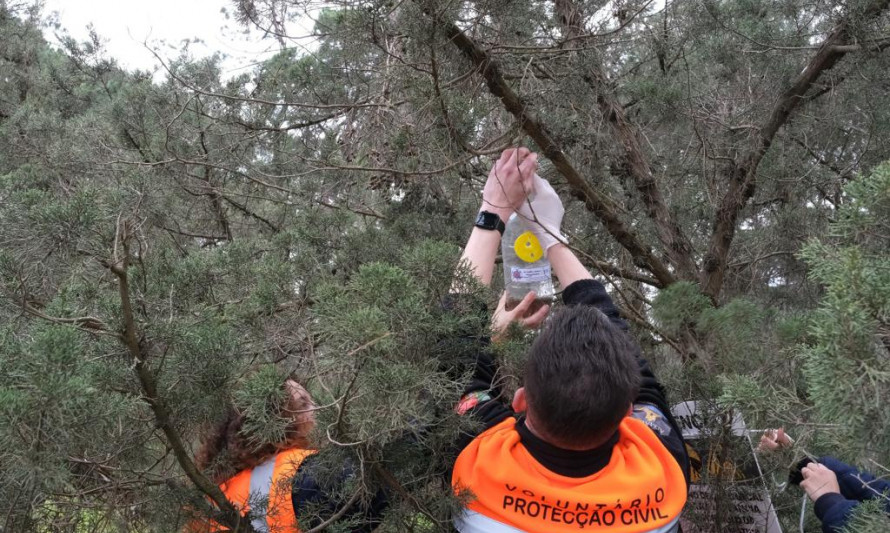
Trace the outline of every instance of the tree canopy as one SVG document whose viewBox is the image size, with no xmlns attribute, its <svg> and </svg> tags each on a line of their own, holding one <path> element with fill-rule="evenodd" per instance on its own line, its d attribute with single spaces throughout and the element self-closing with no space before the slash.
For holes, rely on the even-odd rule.
<svg viewBox="0 0 890 533">
<path fill-rule="evenodd" d="M 99 37 L 52 46 L 43 36 L 40 10 L 25 2 L 0 0 L 0 498 L 0 531 L 174 531 L 196 511 L 231 517 L 235 511 L 193 459 L 198 438 L 229 403 L 255 415 L 257 435 L 272 437 L 283 427 L 267 409 L 285 376 L 297 376 L 321 405 L 315 440 L 330 465 L 352 459 L 362 472 L 343 496 L 367 498 L 381 485 L 395 496 L 381 531 L 445 531 L 454 505 L 445 478 L 450 444 L 462 423 L 451 409 L 465 377 L 448 374 L 440 362 L 461 355 L 437 341 L 456 332 L 485 334 L 488 323 L 442 309 L 493 156 L 518 143 L 542 154 L 540 173 L 554 184 L 566 204 L 565 234 L 591 271 L 606 282 L 675 401 L 697 399 L 742 411 L 751 427 L 785 426 L 808 453 L 832 453 L 885 476 L 890 436 L 890 163 L 890 0 L 706 0 L 698 2 L 548 0 L 443 2 L 244 0 L 232 3 L 242 25 L 279 42 L 280 53 L 233 78 L 222 73 L 221 57 L 158 59 L 162 75 L 120 69 Z M 517 385 L 528 336 L 518 336 L 500 348 L 508 388 Z M 782 523 L 789 531 L 797 527 L 797 498 L 771 486 Z M 315 21 L 311 36 L 289 33 L 309 16 Z M 790 466 L 777 457 L 768 467 L 774 479 Z M 496 302 L 496 291 L 476 287 L 478 297 Z M 861 522 L 883 532 L 877 513 Z M 331 524 L 331 532 L 348 528 L 348 516 Z"/>
</svg>

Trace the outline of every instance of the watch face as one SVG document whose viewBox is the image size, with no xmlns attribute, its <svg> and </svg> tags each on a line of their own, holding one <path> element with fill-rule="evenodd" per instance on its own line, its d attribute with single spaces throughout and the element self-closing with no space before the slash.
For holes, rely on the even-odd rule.
<svg viewBox="0 0 890 533">
<path fill-rule="evenodd" d="M 481 211 L 478 215 L 475 224 L 475 226 L 488 230 L 496 230 L 503 234 L 504 228 L 504 223 L 502 222 L 497 214 L 485 211 Z"/>
<path fill-rule="evenodd" d="M 498 216 L 492 213 L 484 212 L 480 212 L 477 217 L 476 223 L 475 225 L 484 229 L 488 229 L 492 230 L 496 228 Z"/>
</svg>

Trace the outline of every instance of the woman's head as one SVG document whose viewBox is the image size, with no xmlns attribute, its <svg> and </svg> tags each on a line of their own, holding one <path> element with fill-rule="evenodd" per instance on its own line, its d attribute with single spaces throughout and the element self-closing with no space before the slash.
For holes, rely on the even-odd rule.
<svg viewBox="0 0 890 533">
<path fill-rule="evenodd" d="M 316 407 L 310 394 L 303 386 L 293 379 L 287 379 L 284 384 L 285 391 L 288 399 L 284 409 L 284 414 L 293 421 L 292 424 L 295 437 L 306 438 L 315 426 L 315 411 Z"/>
<path fill-rule="evenodd" d="M 259 440 L 244 429 L 246 417 L 233 406 L 228 407 L 222 419 L 209 429 L 203 438 L 196 459 L 197 466 L 203 470 L 212 468 L 211 474 L 216 482 L 221 482 L 242 470 L 257 466 L 282 449 L 293 448 L 305 448 L 309 446 L 308 437 L 315 425 L 315 405 L 308 391 L 294 379 L 288 379 L 282 385 L 285 393 L 284 402 L 278 402 L 276 415 L 285 420 L 285 424 L 283 438 L 275 442 Z"/>
</svg>

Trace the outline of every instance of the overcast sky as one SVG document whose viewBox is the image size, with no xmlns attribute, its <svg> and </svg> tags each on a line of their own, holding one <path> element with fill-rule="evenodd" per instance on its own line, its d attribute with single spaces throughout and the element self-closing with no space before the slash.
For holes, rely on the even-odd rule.
<svg viewBox="0 0 890 533">
<path fill-rule="evenodd" d="M 152 70 L 158 67 L 157 61 L 142 44 L 146 40 L 153 44 L 163 58 L 177 57 L 185 39 L 201 39 L 204 44 L 191 44 L 190 51 L 196 57 L 206 56 L 218 51 L 230 56 L 223 64 L 227 75 L 235 75 L 277 51 L 278 45 L 273 39 L 261 40 L 257 31 L 247 36 L 243 28 L 232 18 L 226 16 L 225 11 L 232 12 L 231 0 L 45 0 L 45 15 L 58 11 L 60 23 L 71 35 L 84 40 L 88 34 L 87 26 L 92 23 L 99 35 L 108 40 L 107 51 L 125 68 Z M 53 36 L 48 33 L 47 38 L 53 40 Z"/>
<path fill-rule="evenodd" d="M 200 39 L 203 43 L 190 45 L 189 50 L 194 57 L 204 57 L 219 51 L 228 57 L 223 63 L 224 77 L 240 74 L 279 50 L 279 44 L 273 39 L 263 39 L 257 30 L 249 34 L 229 14 L 233 13 L 232 0 L 45 0 L 45 16 L 57 11 L 62 28 L 81 41 L 88 37 L 88 25 L 92 24 L 100 36 L 107 40 L 107 51 L 126 69 L 154 70 L 159 68 L 157 61 L 144 45 L 146 41 L 164 58 L 178 57 L 184 40 Z M 314 24 L 313 17 L 325 2 L 310 2 L 311 15 L 304 15 L 288 32 L 296 36 L 309 34 Z M 311 40 L 300 39 L 289 42 L 289 46 L 314 47 Z M 656 11 L 663 8 L 665 0 L 653 0 L 650 7 Z M 607 16 L 613 12 L 608 3 L 600 12 Z M 54 36 L 47 31 L 47 38 L 54 41 Z"/>
</svg>

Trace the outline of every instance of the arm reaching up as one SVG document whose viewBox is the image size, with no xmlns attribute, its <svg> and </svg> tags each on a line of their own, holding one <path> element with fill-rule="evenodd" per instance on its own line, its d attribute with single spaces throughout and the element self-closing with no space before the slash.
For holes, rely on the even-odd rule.
<svg viewBox="0 0 890 533">
<path fill-rule="evenodd" d="M 581 280 L 594 279 L 590 273 L 568 246 L 562 243 L 557 243 L 548 250 L 548 258 L 562 288 L 565 289 L 577 281 Z"/>
<path fill-rule="evenodd" d="M 505 223 L 513 213 L 525 200 L 534 187 L 533 179 L 537 164 L 537 155 L 524 148 L 505 150 L 490 172 L 482 193 L 483 200 L 480 210 L 497 215 Z M 477 279 L 484 285 L 490 285 L 495 260 L 500 242 L 501 232 L 474 227 L 461 257 L 461 263 L 469 266 Z M 459 292 L 460 287 L 453 285 L 452 292 Z"/>
<path fill-rule="evenodd" d="M 471 378 L 456 408 L 458 414 L 471 416 L 481 422 L 483 428 L 488 428 L 511 416 L 513 412 L 500 398 L 501 392 L 495 381 L 498 367 L 489 346 L 491 340 L 486 337 L 461 336 L 457 338 L 445 340 L 465 353 L 452 372 L 455 376 L 470 370 Z M 505 150 L 490 172 L 482 193 L 483 200 L 480 210 L 497 215 L 504 223 L 526 199 L 533 186 L 533 179 L 537 164 L 537 155 L 524 148 Z M 501 232 L 476 226 L 472 231 L 461 257 L 461 264 L 467 266 L 475 278 L 483 285 L 490 285 L 495 261 L 501 239 Z M 497 315 L 492 327 L 497 331 L 501 331 L 501 325 L 519 317 L 530 305 L 533 295 L 522 309 L 517 308 L 510 312 Z M 452 301 L 460 301 L 462 292 L 466 292 L 459 279 L 455 278 L 452 284 Z M 458 438 L 457 449 L 462 449 L 475 437 L 475 433 L 467 433 Z M 530 323 L 538 317 L 527 317 L 526 321 Z"/>
</svg>

